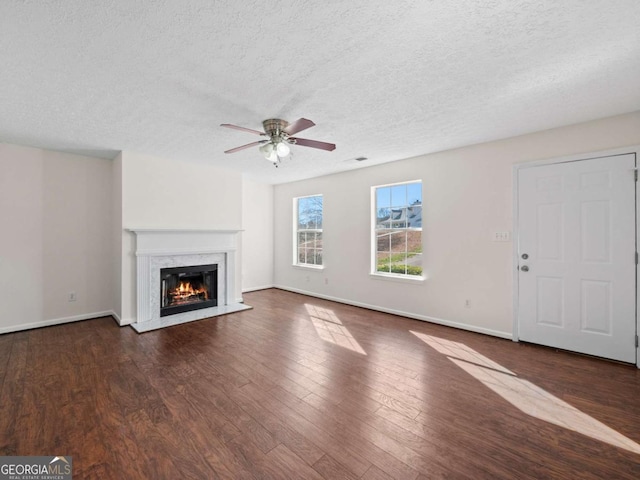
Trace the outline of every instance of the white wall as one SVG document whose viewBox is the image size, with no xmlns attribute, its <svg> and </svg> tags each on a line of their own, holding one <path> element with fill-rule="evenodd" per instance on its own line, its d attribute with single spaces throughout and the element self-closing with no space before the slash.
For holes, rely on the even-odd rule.
<svg viewBox="0 0 640 480">
<path fill-rule="evenodd" d="M 244 179 L 242 204 L 243 208 L 242 257 L 242 288 L 244 292 L 265 288 L 273 287 L 273 197 L 274 189 L 272 185 L 258 183 Z"/>
<path fill-rule="evenodd" d="M 414 158 L 359 170 L 276 186 L 274 198 L 274 283 L 279 287 L 403 314 L 497 335 L 511 336 L 512 327 L 512 244 L 492 242 L 492 233 L 496 231 L 512 231 L 512 167 L 514 163 L 607 149 L 640 143 L 640 111 L 629 114 L 508 139 Z M 370 276 L 370 237 L 371 219 L 370 186 L 415 179 L 423 180 L 423 265 L 427 280 L 420 284 L 385 280 Z M 320 271 L 292 266 L 292 197 L 318 193 L 324 194 L 324 249 L 325 269 Z M 465 299 L 470 299 L 471 308 L 464 308 Z"/>
<path fill-rule="evenodd" d="M 239 172 L 213 167 L 204 163 L 192 163 L 123 151 L 121 155 L 122 183 L 122 224 L 118 227 L 122 236 L 121 307 L 120 323 L 125 324 L 134 322 L 136 313 L 135 276 L 135 234 L 128 232 L 126 228 L 155 228 L 241 230 L 242 226 L 242 178 Z M 241 292 L 241 262 L 237 262 L 236 280 L 236 291 Z"/>
<path fill-rule="evenodd" d="M 112 242 L 111 161 L 7 144 L 0 144 L 0 223 L 2 230 L 0 238 L 0 332 L 13 331 L 109 314 L 114 300 L 114 291 L 111 279 Z M 68 302 L 68 294 L 73 291 L 78 296 L 75 302 Z"/>
<path fill-rule="evenodd" d="M 123 262 L 122 249 L 123 245 L 122 224 L 123 213 L 122 192 L 122 152 L 113 160 L 112 169 L 112 201 L 113 223 L 113 230 L 111 236 L 113 254 L 112 269 L 112 283 L 114 290 L 114 298 L 113 309 L 116 320 L 120 323 L 122 314 L 122 270 Z"/>
</svg>

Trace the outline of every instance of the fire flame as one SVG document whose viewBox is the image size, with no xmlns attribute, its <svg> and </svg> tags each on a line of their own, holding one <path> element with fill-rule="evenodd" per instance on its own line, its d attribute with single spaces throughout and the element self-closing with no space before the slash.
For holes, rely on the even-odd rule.
<svg viewBox="0 0 640 480">
<path fill-rule="evenodd" d="M 196 296 L 202 294 L 204 295 L 204 300 L 208 300 L 208 293 L 205 287 L 203 286 L 196 288 L 193 287 L 190 282 L 180 282 L 179 286 L 174 289 L 173 294 L 174 298 L 183 300 L 188 299 L 193 296 Z"/>
</svg>

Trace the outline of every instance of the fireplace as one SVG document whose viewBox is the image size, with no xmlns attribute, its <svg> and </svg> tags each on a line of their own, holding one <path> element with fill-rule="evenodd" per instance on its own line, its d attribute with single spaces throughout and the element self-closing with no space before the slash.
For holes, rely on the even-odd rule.
<svg viewBox="0 0 640 480">
<path fill-rule="evenodd" d="M 204 265 L 181 266 L 160 269 L 160 317 L 206 308 L 213 307 L 218 305 L 217 299 L 218 265 L 214 264 Z"/>
<path fill-rule="evenodd" d="M 208 230 L 131 228 L 127 230 L 135 233 L 136 280 L 136 317 L 131 326 L 139 333 L 241 311 L 252 308 L 243 304 L 237 285 L 238 266 L 236 262 L 236 253 L 238 246 L 238 230 Z M 179 295 L 172 296 L 179 302 L 167 301 L 165 292 L 177 287 Z M 208 299 L 199 290 L 198 282 L 205 285 Z M 170 309 L 171 314 L 161 314 L 163 304 Z M 178 275 L 178 280 L 174 277 L 165 278 L 165 273 L 169 275 Z M 180 295 L 180 281 L 184 282 Z M 189 270 L 190 266 L 195 266 L 196 270 Z M 163 291 L 162 279 L 166 281 Z M 205 274 L 214 269 L 214 274 Z M 180 270 L 184 274 L 180 280 Z M 194 273 L 199 272 L 193 280 Z"/>
</svg>

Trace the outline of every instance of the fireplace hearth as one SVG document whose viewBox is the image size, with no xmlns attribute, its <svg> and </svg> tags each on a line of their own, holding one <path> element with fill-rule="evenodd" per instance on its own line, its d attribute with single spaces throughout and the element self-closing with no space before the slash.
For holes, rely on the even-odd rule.
<svg viewBox="0 0 640 480">
<path fill-rule="evenodd" d="M 160 317 L 206 308 L 218 306 L 217 296 L 218 264 L 205 265 L 182 266 L 160 269 Z"/>
</svg>

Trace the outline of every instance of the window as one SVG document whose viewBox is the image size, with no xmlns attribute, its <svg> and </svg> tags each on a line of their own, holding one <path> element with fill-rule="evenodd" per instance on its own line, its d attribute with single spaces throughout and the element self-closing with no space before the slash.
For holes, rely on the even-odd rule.
<svg viewBox="0 0 640 480">
<path fill-rule="evenodd" d="M 295 264 L 306 266 L 323 266 L 322 234 L 323 235 L 323 195 L 314 195 L 310 196 L 297 198 L 294 202 L 296 219 Z"/>
<path fill-rule="evenodd" d="M 373 187 L 373 200 L 375 204 L 375 225 L 373 233 L 373 273 L 406 276 L 422 276 L 422 184 L 420 180 L 415 182 Z"/>
</svg>

